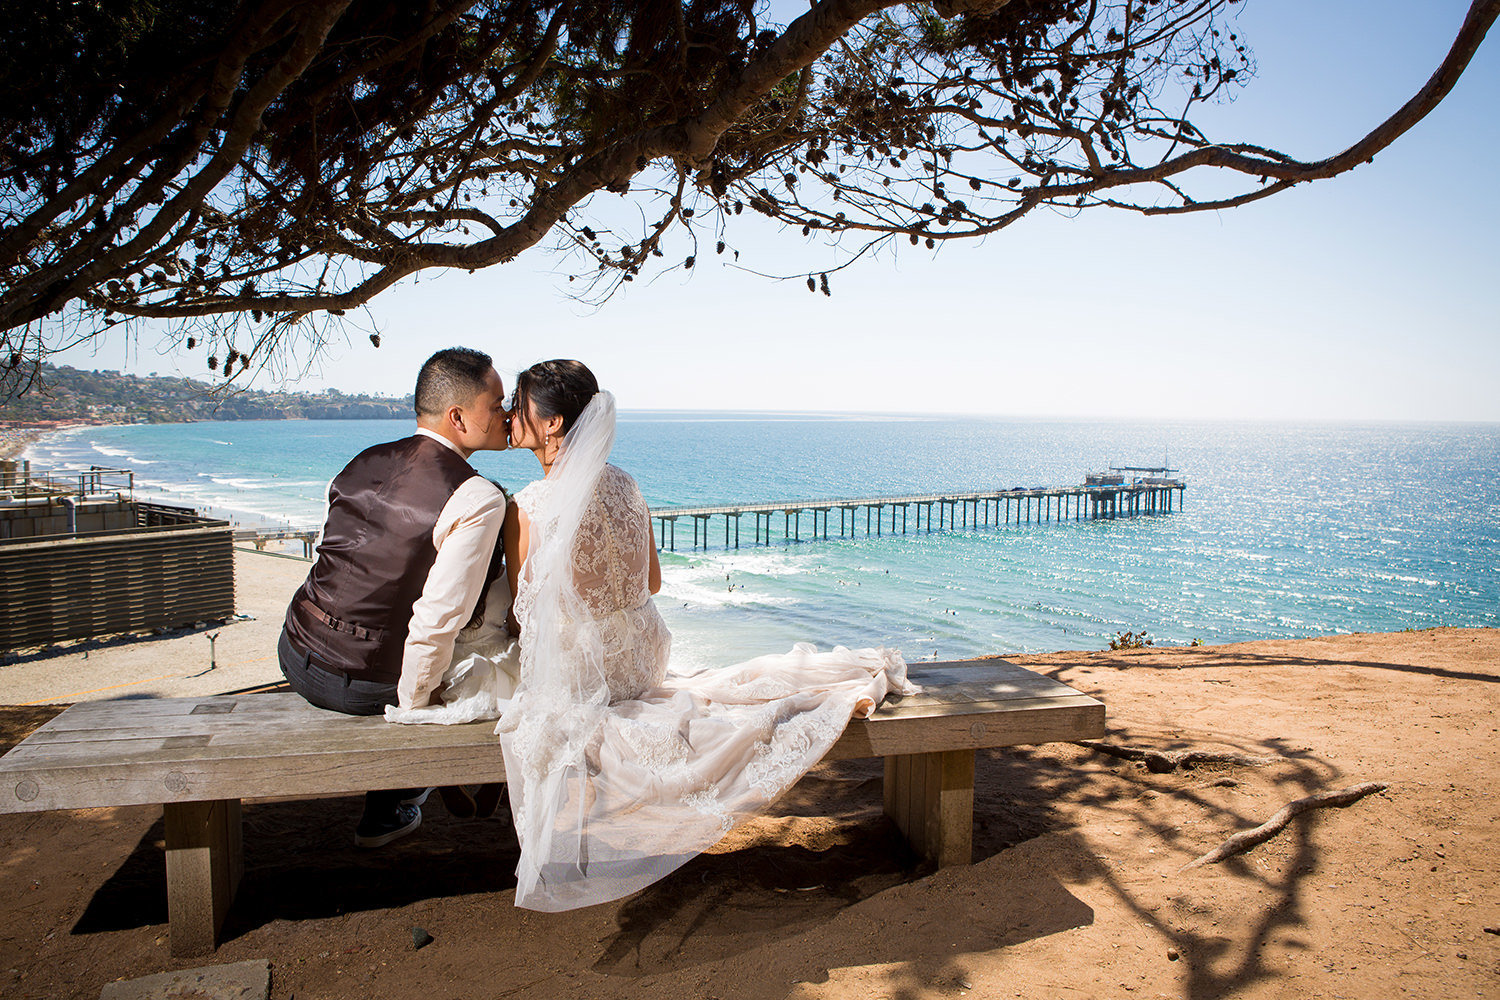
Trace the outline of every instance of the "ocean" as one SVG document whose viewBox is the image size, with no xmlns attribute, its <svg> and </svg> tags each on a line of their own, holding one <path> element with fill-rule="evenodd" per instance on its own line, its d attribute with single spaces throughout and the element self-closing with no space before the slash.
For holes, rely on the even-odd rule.
<svg viewBox="0 0 1500 1000">
<path fill-rule="evenodd" d="M 1121 631 L 1146 631 L 1158 646 L 1444 626 L 1494 627 L 1500 611 L 1500 425 L 1047 420 L 782 413 L 622 412 L 613 461 L 634 475 L 652 506 L 790 500 L 1071 485 L 1110 465 L 1171 465 L 1188 483 L 1183 507 L 1171 513 L 1109 520 L 952 529 L 864 536 L 837 538 L 809 540 L 811 518 L 802 519 L 803 540 L 751 544 L 753 517 L 743 518 L 739 550 L 723 548 L 723 519 L 712 521 L 713 546 L 692 552 L 691 521 L 678 522 L 677 552 L 663 552 L 664 587 L 657 601 L 674 634 L 674 662 L 686 667 L 730 663 L 806 640 L 823 646 L 892 644 L 911 660 L 1103 647 Z M 250 525 L 318 524 L 327 482 L 360 448 L 411 432 L 406 421 L 265 421 L 76 428 L 44 438 L 27 453 L 38 467 L 103 465 L 133 469 L 139 497 L 186 504 Z M 475 467 L 515 491 L 541 473 L 529 451 L 475 455 Z"/>
</svg>

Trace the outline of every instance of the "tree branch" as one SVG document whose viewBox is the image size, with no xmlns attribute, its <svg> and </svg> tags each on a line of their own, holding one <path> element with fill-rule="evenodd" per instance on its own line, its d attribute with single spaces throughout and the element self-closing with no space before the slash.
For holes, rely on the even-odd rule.
<svg viewBox="0 0 1500 1000">
<path fill-rule="evenodd" d="M 1241 854 L 1270 839 L 1287 826 L 1293 818 L 1312 809 L 1347 806 L 1370 794 L 1384 790 L 1389 786 L 1382 782 L 1366 782 L 1338 790 L 1319 793 L 1289 802 L 1262 825 L 1233 835 L 1218 847 L 1184 866 L 1179 872 L 1221 862 L 1231 857 Z"/>
</svg>

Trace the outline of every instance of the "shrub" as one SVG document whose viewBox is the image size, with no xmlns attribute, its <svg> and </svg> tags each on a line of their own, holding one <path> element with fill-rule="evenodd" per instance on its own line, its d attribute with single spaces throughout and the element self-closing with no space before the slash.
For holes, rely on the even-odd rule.
<svg viewBox="0 0 1500 1000">
<path fill-rule="evenodd" d="M 1125 631 L 1119 633 L 1115 639 L 1110 640 L 1109 648 L 1113 650 L 1137 649 L 1154 646 L 1154 642 L 1145 630 L 1138 632 Z"/>
</svg>

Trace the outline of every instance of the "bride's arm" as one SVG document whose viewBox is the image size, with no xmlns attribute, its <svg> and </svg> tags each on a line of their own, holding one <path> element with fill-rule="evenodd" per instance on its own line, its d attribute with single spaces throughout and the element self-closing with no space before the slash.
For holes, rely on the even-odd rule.
<svg viewBox="0 0 1500 1000">
<path fill-rule="evenodd" d="M 646 535 L 649 549 L 648 589 L 652 595 L 659 593 L 661 586 L 661 571 L 658 553 L 651 529 L 651 522 L 648 514 Z"/>
<path fill-rule="evenodd" d="M 507 628 L 513 635 L 520 636 L 520 627 L 514 613 L 514 601 L 517 593 L 520 570 L 526 558 L 529 539 L 529 519 L 518 503 L 512 502 L 507 507 L 502 529 L 505 566 L 512 604 L 506 615 Z"/>
</svg>

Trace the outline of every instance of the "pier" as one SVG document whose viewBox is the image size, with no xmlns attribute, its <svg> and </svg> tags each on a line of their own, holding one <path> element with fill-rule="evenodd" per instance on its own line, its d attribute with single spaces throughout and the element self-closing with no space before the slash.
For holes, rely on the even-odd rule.
<svg viewBox="0 0 1500 1000">
<path fill-rule="evenodd" d="M 952 529 L 1115 518 L 1168 513 L 1182 508 L 1186 485 L 1182 480 L 1165 477 L 1170 469 L 1121 467 L 1104 474 L 1090 475 L 1084 485 L 1067 487 L 1011 488 L 1006 490 L 715 505 L 658 507 L 651 510 L 659 549 L 676 551 L 675 529 L 679 520 L 691 521 L 691 548 L 707 548 L 718 538 L 713 519 L 723 518 L 723 548 L 741 548 L 741 518 L 753 516 L 749 544 L 768 545 L 772 539 L 774 518 L 782 517 L 780 537 L 788 541 L 803 541 L 801 518 L 807 514 L 812 518 L 808 540 L 836 537 L 831 525 L 833 512 L 839 515 L 838 537 L 856 537 L 862 524 L 866 536 Z M 1144 472 L 1152 475 L 1127 481 L 1125 473 Z"/>
<path fill-rule="evenodd" d="M 302 543 L 303 557 L 310 560 L 322 528 L 317 527 L 285 527 L 283 528 L 259 528 L 235 529 L 233 537 L 235 542 L 252 542 L 257 551 L 264 551 L 270 541 L 298 540 Z"/>
</svg>

